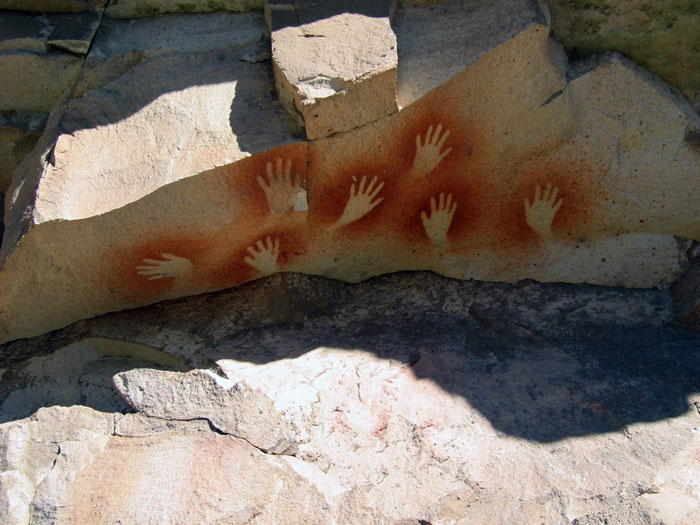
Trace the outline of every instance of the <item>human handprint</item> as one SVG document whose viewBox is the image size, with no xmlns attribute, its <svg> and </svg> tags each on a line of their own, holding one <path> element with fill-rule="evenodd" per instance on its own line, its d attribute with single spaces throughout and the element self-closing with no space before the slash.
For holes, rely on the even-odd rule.
<svg viewBox="0 0 700 525">
<path fill-rule="evenodd" d="M 524 202 L 526 221 L 529 227 L 539 236 L 544 239 L 550 239 L 554 237 L 551 227 L 555 215 L 563 203 L 563 199 L 556 200 L 558 193 L 558 188 L 552 188 L 551 183 L 548 182 L 543 192 L 539 185 L 536 186 L 534 199 L 531 204 L 526 196 Z"/>
<path fill-rule="evenodd" d="M 163 260 L 149 259 L 143 259 L 144 265 L 137 266 L 136 269 L 138 275 L 148 276 L 148 280 L 155 280 L 170 277 L 175 277 L 187 273 L 192 270 L 192 265 L 188 259 L 180 257 L 167 253 L 161 253 Z"/>
<path fill-rule="evenodd" d="M 266 171 L 267 181 L 262 177 L 257 177 L 258 184 L 260 185 L 265 193 L 271 213 L 275 216 L 279 216 L 284 215 L 287 211 L 293 207 L 295 197 L 301 190 L 301 182 L 299 176 L 295 175 L 292 180 L 291 169 L 291 161 L 287 160 L 284 164 L 281 158 L 277 158 L 274 173 L 272 162 L 266 163 Z"/>
<path fill-rule="evenodd" d="M 281 271 L 277 261 L 279 254 L 279 239 L 272 240 L 268 235 L 265 241 L 261 240 L 257 241 L 257 250 L 252 246 L 246 249 L 252 256 L 245 256 L 244 261 L 264 275 L 269 275 Z"/>
<path fill-rule="evenodd" d="M 446 195 L 440 192 L 437 203 L 435 197 L 431 197 L 430 204 L 431 208 L 429 217 L 424 210 L 421 213 L 421 217 L 425 231 L 436 247 L 444 247 L 447 243 L 447 234 L 455 212 L 457 208 L 457 203 L 452 201 L 452 194 Z"/>
<path fill-rule="evenodd" d="M 432 124 L 428 129 L 423 142 L 419 133 L 416 137 L 416 153 L 413 166 L 411 171 L 412 175 L 419 177 L 423 177 L 435 169 L 438 165 L 452 150 L 451 148 L 441 151 L 450 133 L 447 129 L 441 137 L 442 128 L 442 124 L 438 124 L 434 132 Z"/>
<path fill-rule="evenodd" d="M 365 175 L 361 179 L 358 187 L 356 181 L 351 185 L 350 196 L 346 204 L 343 214 L 336 224 L 336 226 L 343 226 L 359 219 L 368 213 L 383 201 L 383 197 L 378 199 L 374 200 L 384 185 L 384 182 L 377 184 L 377 176 L 373 177 L 371 181 L 367 184 L 367 179 Z"/>
</svg>

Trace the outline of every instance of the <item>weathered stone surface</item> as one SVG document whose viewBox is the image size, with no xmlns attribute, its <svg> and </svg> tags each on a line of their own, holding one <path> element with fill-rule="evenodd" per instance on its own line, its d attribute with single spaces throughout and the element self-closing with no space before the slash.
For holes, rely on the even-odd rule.
<svg viewBox="0 0 700 525">
<path fill-rule="evenodd" d="M 54 112 L 54 131 L 23 165 L 23 186 L 14 189 L 3 250 L 5 265 L 0 278 L 3 340 L 34 334 L 95 314 L 233 286 L 280 271 L 314 273 L 353 282 L 389 271 L 427 269 L 459 279 L 567 281 L 631 287 L 669 286 L 687 267 L 688 239 L 700 239 L 700 190 L 695 182 L 700 156 L 693 138 L 700 127 L 697 114 L 667 86 L 616 54 L 565 72 L 549 43 L 546 17 L 532 1 L 450 11 L 454 18 L 480 16 L 505 23 L 489 50 L 475 49 L 461 71 L 440 68 L 441 86 L 420 83 L 419 98 L 403 110 L 352 131 L 302 144 L 270 96 L 267 65 L 256 61 L 264 46 L 246 43 L 248 32 L 235 33 L 239 47 L 189 52 L 144 52 L 124 36 L 122 44 L 94 46 L 96 56 L 78 88 L 64 115 Z M 414 8 L 425 17 L 404 16 L 404 38 L 444 17 L 447 6 Z M 229 15 L 232 24 L 262 24 L 262 15 Z M 114 59 L 127 71 L 110 82 L 107 65 Z M 416 57 L 433 48 L 414 38 Z M 164 23 L 156 19 L 123 26 L 138 28 Z M 223 56 L 227 58 L 225 72 L 211 67 Z M 167 31 L 152 39 L 168 42 Z M 107 24 L 97 42 L 111 34 Z M 26 290 L 41 290 L 42 301 Z M 50 165 L 42 159 L 53 150 Z"/>
<path fill-rule="evenodd" d="M 187 374 L 137 369 L 120 375 L 137 379 L 138 398 L 149 402 L 141 414 L 103 414 L 84 407 L 42 409 L 32 418 L 0 425 L 0 501 L 12 501 L 14 515 L 39 523 L 163 522 L 244 523 L 254 515 L 262 523 L 450 523 L 519 524 L 543 523 L 695 523 L 699 517 L 700 499 L 697 493 L 700 336 L 672 327 L 669 297 L 663 292 L 535 283 L 512 285 L 457 281 L 421 272 L 386 276 L 353 286 L 300 275 L 288 275 L 205 298 L 199 297 L 88 321 L 45 340 L 54 341 L 77 334 L 96 337 L 110 331 L 193 358 L 197 354 L 219 362 L 219 381 L 202 371 Z M 207 391 L 227 409 L 220 383 L 242 384 L 273 401 L 252 417 L 262 426 L 282 420 L 294 426 L 298 449 L 293 456 L 270 455 L 199 420 L 177 421 L 179 415 L 211 417 L 212 404 L 201 398 Z M 270 310 L 257 312 L 259 324 L 290 322 L 250 330 L 256 321 L 242 316 L 237 305 L 258 295 L 270 296 Z M 309 290 L 335 291 L 343 300 L 321 304 L 300 317 Z M 35 378 L 64 375 L 57 360 L 52 369 L 36 370 Z M 282 303 L 275 319 L 275 294 Z M 240 404 L 231 396 L 230 412 Z"/>
<path fill-rule="evenodd" d="M 133 213 L 122 207 L 175 180 L 186 178 L 269 149 L 272 160 L 281 154 L 273 151 L 278 146 L 297 143 L 302 136 L 290 117 L 275 102 L 269 64 L 241 61 L 264 46 L 258 42 L 264 30 L 262 15 L 221 14 L 193 15 L 199 21 L 185 22 L 182 15 L 171 15 L 151 21 L 105 23 L 87 63 L 87 71 L 75 92 L 79 95 L 55 110 L 44 137 L 24 165 L 10 196 L 14 203 L 9 212 L 3 254 L 10 254 L 29 229 L 42 237 L 41 229 L 71 224 L 86 229 L 83 234 L 93 238 L 97 251 L 111 242 L 89 222 L 74 219 L 110 217 L 107 212 L 123 209 L 129 215 Z M 209 201 L 200 209 L 205 214 L 217 208 L 214 202 L 229 198 L 227 176 L 212 177 Z M 142 219 L 143 233 L 154 234 L 152 209 Z M 112 222 L 115 242 L 124 237 L 124 223 Z M 144 33 L 149 35 L 150 53 L 134 45 Z M 228 222 L 231 210 L 228 206 L 223 218 L 206 220 L 215 229 L 222 219 Z M 120 70 L 110 67 L 123 56 L 131 67 Z M 200 181 L 188 199 L 206 193 Z M 302 161 L 305 148 L 300 144 L 292 154 Z M 258 169 L 250 173 L 257 188 Z M 173 202 L 165 203 L 161 211 L 172 209 Z M 107 69 L 118 78 L 105 78 Z M 51 162 L 46 161 L 46 152 L 52 151 Z M 218 172 L 232 174 L 231 166 Z M 179 31 L 189 22 L 190 32 Z M 102 38 L 109 38 L 109 44 L 101 45 Z M 84 266 L 85 276 L 93 272 Z M 112 214 L 110 221 L 122 219 Z"/>
<path fill-rule="evenodd" d="M 694 106 L 700 112 L 700 48 L 698 44 L 700 37 L 700 5 L 694 1 L 638 0 L 586 2 L 573 2 L 565 0 L 547 0 L 553 15 L 552 33 L 564 45 L 572 57 L 583 58 L 609 51 L 620 52 L 681 90 Z"/>
<path fill-rule="evenodd" d="M 38 140 L 46 122 L 47 114 L 43 113 L 32 113 L 0 112 L 0 194 L 4 194 L 10 185 L 14 170 L 23 157 L 29 153 Z"/>
<path fill-rule="evenodd" d="M 3 373 L 0 388 L 0 423 L 26 417 L 42 406 L 84 404 L 96 410 L 108 412 L 123 411 L 128 408 L 113 387 L 112 376 L 121 371 L 144 366 L 169 369 L 188 370 L 182 359 L 146 346 L 101 338 L 88 338 L 59 349 L 47 356 L 30 359 L 11 371 Z M 59 375 L 56 370 L 64 370 Z"/>
<path fill-rule="evenodd" d="M 352 129 L 396 112 L 396 86 L 397 44 L 390 23 L 393 1 L 382 0 L 381 2 L 358 2 L 350 8 L 343 2 L 322 2 L 300 3 L 292 12 L 287 6 L 268 3 L 267 16 L 272 33 L 272 56 L 274 67 L 275 83 L 281 102 L 290 113 L 297 115 L 305 127 L 307 136 L 311 140 Z"/>
<path fill-rule="evenodd" d="M 105 15 L 109 17 L 130 19 L 137 18 L 150 17 L 165 13 L 196 13 L 226 10 L 236 12 L 243 12 L 263 9 L 264 0 L 189 0 L 185 1 L 175 0 L 112 0 L 105 11 Z"/>
<path fill-rule="evenodd" d="M 38 15 L 19 12 L 9 11 L 0 13 L 0 51 L 30 51 L 45 53 L 52 47 L 78 54 L 86 54 L 101 20 L 101 14 L 94 13 Z"/>
<path fill-rule="evenodd" d="M 83 13 L 85 14 L 65 15 L 54 15 L 50 17 L 51 22 L 55 24 L 55 28 L 48 38 L 47 43 L 51 46 L 78 54 L 87 54 L 101 20 L 101 14 L 93 13 Z"/>
<path fill-rule="evenodd" d="M 0 12 L 0 51 L 19 50 L 43 52 L 47 52 L 46 40 L 52 29 L 46 17 L 10 11 L 11 12 Z"/>
<path fill-rule="evenodd" d="M 41 505 L 41 501 L 54 501 L 63 499 L 67 485 L 75 479 L 75 475 L 91 461 L 97 451 L 105 446 L 114 424 L 112 414 L 101 413 L 82 406 L 43 408 L 27 419 L 0 425 L 0 518 L 9 525 L 17 525 L 31 522 L 33 513 L 32 504 Z"/>
<path fill-rule="evenodd" d="M 44 13 L 80 13 L 88 11 L 98 12 L 102 10 L 108 0 L 0 0 L 0 9 Z"/>
<path fill-rule="evenodd" d="M 400 106 L 405 107 L 442 85 L 488 52 L 523 32 L 545 33 L 549 15 L 542 11 L 536 2 L 525 2 L 521 0 L 504 0 L 497 2 L 450 2 L 443 5 L 431 5 L 439 2 L 413 2 L 412 4 L 426 7 L 398 10 L 394 26 L 398 43 L 398 77 L 397 98 Z M 515 75 L 519 73 L 518 68 L 526 68 L 530 59 L 542 60 L 546 39 L 539 39 L 540 49 L 528 46 L 520 51 L 512 50 L 507 63 L 503 62 L 494 66 Z M 555 87 L 556 81 L 550 80 L 532 91 L 532 97 Z"/>
<path fill-rule="evenodd" d="M 218 431 L 244 439 L 263 451 L 276 454 L 289 453 L 295 449 L 294 428 L 275 417 L 272 399 L 240 382 L 233 382 L 208 371 L 195 370 L 186 374 L 161 372 L 148 369 L 139 369 L 117 374 L 114 378 L 115 387 L 133 409 L 148 416 L 171 420 L 184 420 L 207 419 Z"/>
<path fill-rule="evenodd" d="M 2 51 L 0 55 L 0 75 L 3 79 L 3 88 L 0 92 L 0 111 L 41 112 L 49 112 L 54 106 L 60 95 L 74 83 L 79 73 L 83 58 L 72 54 L 53 51 L 46 53 L 36 53 L 28 51 Z"/>
</svg>

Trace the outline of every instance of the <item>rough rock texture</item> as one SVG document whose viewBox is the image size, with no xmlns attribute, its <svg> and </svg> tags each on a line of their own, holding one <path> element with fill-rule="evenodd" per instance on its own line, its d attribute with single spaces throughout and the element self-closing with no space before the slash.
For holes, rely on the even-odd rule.
<svg viewBox="0 0 700 525">
<path fill-rule="evenodd" d="M 562 53 L 548 38 L 548 16 L 535 1 L 507 0 L 497 3 L 453 3 L 406 9 L 395 18 L 401 58 L 398 89 L 404 109 L 363 126 L 308 143 L 300 141 L 299 130 L 274 99 L 262 14 L 169 15 L 136 21 L 104 21 L 71 98 L 55 108 L 40 143 L 19 168 L 10 192 L 0 278 L 0 341 L 33 335 L 100 313 L 230 287 L 280 271 L 297 271 L 356 282 L 389 271 L 427 269 L 455 278 L 513 282 L 528 279 L 634 287 L 668 286 L 687 268 L 689 239 L 700 239 L 699 118 L 686 101 L 667 85 L 615 53 L 569 68 Z M 300 26 L 273 30 L 273 62 L 275 32 L 304 28 L 320 14 L 294 10 Z M 459 49 L 466 33 L 479 43 L 437 59 L 435 49 Z"/>
<path fill-rule="evenodd" d="M 389 21 L 395 3 L 390 0 L 356 2 L 349 10 L 346 2 L 296 2 L 297 7 L 287 2 L 267 2 L 266 16 L 271 32 L 275 84 L 282 103 L 289 112 L 297 116 L 305 128 L 307 137 L 312 140 L 367 124 L 397 111 L 396 90 L 397 42 Z"/>
<path fill-rule="evenodd" d="M 119 367 L 107 350 L 90 354 L 95 342 L 74 343 L 72 356 L 40 355 L 2 370 L 0 402 L 15 409 L 13 418 L 0 426 L 0 515 L 4 523 L 203 522 L 447 524 L 695 523 L 699 520 L 700 337 L 671 326 L 670 300 L 665 293 L 531 282 L 514 285 L 454 281 L 424 272 L 390 275 L 355 285 L 295 274 L 273 277 L 228 292 L 187 299 L 85 321 L 47 337 L 11 343 L 4 350 L 34 352 L 55 349 L 68 340 L 129 334 L 130 341 L 159 347 L 204 370 L 181 373 L 143 368 L 145 363 L 122 361 L 115 383 L 137 413 L 92 405 L 104 402 L 106 392 L 66 382 L 62 363 L 76 362 L 78 348 L 93 367 L 92 379 L 107 378 Z M 36 409 L 35 398 L 6 397 L 40 382 L 56 385 L 54 393 L 87 392 L 79 406 Z M 264 453 L 260 447 L 279 431 L 293 432 L 294 446 L 282 455 Z M 118 351 L 146 357 L 145 347 Z M 239 304 L 257 305 L 244 316 Z M 162 353 L 152 353 L 150 358 L 163 363 Z"/>
<path fill-rule="evenodd" d="M 14 169 L 24 156 L 30 152 L 38 140 L 45 125 L 47 117 L 47 113 L 34 113 L 0 112 L 0 194 L 4 194 L 11 182 Z"/>
<path fill-rule="evenodd" d="M 111 0 L 105 11 L 106 16 L 114 18 L 132 19 L 137 18 L 150 17 L 165 13 L 194 13 L 218 11 L 224 10 L 228 11 L 241 12 L 257 10 L 263 10 L 264 0 L 146 0 Z"/>
<path fill-rule="evenodd" d="M 680 89 L 696 108 L 700 111 L 700 28 L 700 4 L 694 0 L 602 0 L 590 1 L 546 0 L 552 11 L 554 36 L 563 44 L 572 57 L 581 58 L 608 51 L 618 51 Z"/>
</svg>

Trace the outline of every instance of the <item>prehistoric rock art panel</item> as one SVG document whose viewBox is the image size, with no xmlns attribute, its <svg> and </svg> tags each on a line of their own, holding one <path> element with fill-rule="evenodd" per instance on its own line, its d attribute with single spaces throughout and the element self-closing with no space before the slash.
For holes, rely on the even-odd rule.
<svg viewBox="0 0 700 525">
<path fill-rule="evenodd" d="M 304 272 L 355 282 L 386 272 L 426 269 L 456 278 L 507 281 L 526 279 L 647 287 L 672 282 L 683 269 L 685 252 L 673 235 L 700 240 L 700 187 L 697 183 L 700 156 L 695 143 L 700 117 L 656 82 L 619 56 L 565 70 L 549 54 L 547 26 L 532 12 L 496 47 L 474 50 L 467 64 L 441 74 L 441 85 L 423 84 L 415 99 L 398 111 L 345 132 L 302 143 L 288 133 L 249 154 L 238 150 L 220 167 L 197 147 L 187 176 L 165 185 L 146 177 L 137 197 L 129 183 L 119 187 L 126 193 L 105 208 L 88 200 L 78 202 L 58 183 L 65 174 L 60 170 L 39 185 L 37 195 L 25 191 L 26 210 L 16 206 L 9 214 L 26 221 L 26 230 L 12 225 L 12 247 L 3 249 L 6 258 L 0 283 L 0 311 L 2 339 L 28 335 L 98 313 L 231 287 L 280 271 Z M 37 298 L 23 292 L 29 288 L 52 294 L 62 305 L 49 312 L 34 313 Z M 29 201 L 52 202 L 54 192 L 66 205 L 50 207 L 56 214 L 44 216 Z M 241 83 L 230 82 L 220 108 L 227 108 Z M 100 161 L 107 165 L 124 153 L 116 148 Z M 255 76 L 262 88 L 270 87 L 262 69 Z M 56 154 L 72 140 L 63 134 Z M 148 111 L 165 111 L 165 98 Z M 106 181 L 122 180 L 103 169 Z M 78 289 L 80 299 L 66 304 Z M 227 137 L 231 122 L 221 123 Z"/>
</svg>

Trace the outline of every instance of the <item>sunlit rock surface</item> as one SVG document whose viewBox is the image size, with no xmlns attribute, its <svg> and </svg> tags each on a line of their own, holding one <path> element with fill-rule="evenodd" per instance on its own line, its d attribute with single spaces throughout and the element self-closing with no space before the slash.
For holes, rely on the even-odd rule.
<svg viewBox="0 0 700 525">
<path fill-rule="evenodd" d="M 700 499 L 697 492 L 700 371 L 700 336 L 673 327 L 670 299 L 664 292 L 528 282 L 515 285 L 458 281 L 421 271 L 380 277 L 356 285 L 296 274 L 279 275 L 221 293 L 184 299 L 85 321 L 46 336 L 6 344 L 0 382 L 0 515 L 5 523 L 197 522 L 270 523 L 293 521 L 308 523 L 475 523 L 508 524 L 600 522 L 694 524 L 700 517 Z"/>
<path fill-rule="evenodd" d="M 454 278 L 514 282 L 524 279 L 644 288 L 669 286 L 686 270 L 692 239 L 700 240 L 700 197 L 698 187 L 700 117 L 680 95 L 630 61 L 615 53 L 571 66 L 549 36 L 549 14 L 536 2 L 512 0 L 498 3 L 447 3 L 398 10 L 395 25 L 399 55 L 397 92 L 401 110 L 345 132 L 306 142 L 295 121 L 274 98 L 271 68 L 276 67 L 274 9 L 272 15 L 272 63 L 261 14 L 168 15 L 139 21 L 104 21 L 71 98 L 53 110 L 41 142 L 17 170 L 10 194 L 0 276 L 0 340 L 36 335 L 97 314 L 235 286 L 277 272 L 303 272 L 355 282 L 390 271 L 427 269 Z M 458 47 L 463 34 L 473 34 L 478 44 L 436 60 L 435 49 Z M 323 51 L 322 38 L 308 37 L 303 45 Z"/>
</svg>

